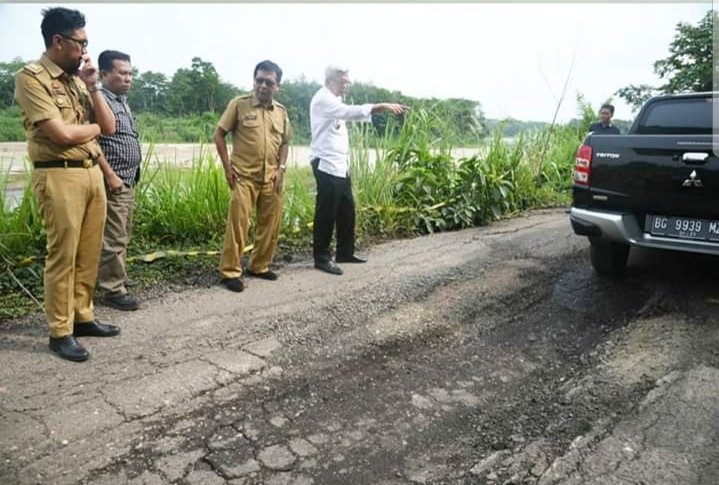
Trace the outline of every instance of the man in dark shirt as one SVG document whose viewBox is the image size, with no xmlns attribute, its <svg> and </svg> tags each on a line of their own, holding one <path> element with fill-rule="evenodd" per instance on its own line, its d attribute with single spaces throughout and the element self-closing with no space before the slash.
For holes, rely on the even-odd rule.
<svg viewBox="0 0 719 485">
<path fill-rule="evenodd" d="M 102 85 L 102 93 L 116 118 L 116 132 L 111 136 L 103 136 L 98 139 L 105 156 L 100 158 L 100 163 L 104 176 L 107 199 L 107 218 L 104 232 L 102 252 L 98 275 L 98 287 L 105 292 L 103 302 L 109 306 L 122 310 L 136 310 L 139 306 L 137 299 L 128 294 L 127 287 L 128 278 L 126 269 L 127 249 L 132 231 L 134 199 L 134 187 L 139 179 L 142 157 L 136 124 L 127 102 L 127 95 L 132 83 L 132 68 L 129 55 L 116 51 L 102 51 L 98 60 Z"/>
<path fill-rule="evenodd" d="M 619 135 L 620 133 L 619 129 L 610 123 L 614 113 L 614 106 L 610 104 L 605 104 L 601 106 L 599 113 L 600 121 L 591 125 L 589 131 L 596 135 Z"/>
</svg>

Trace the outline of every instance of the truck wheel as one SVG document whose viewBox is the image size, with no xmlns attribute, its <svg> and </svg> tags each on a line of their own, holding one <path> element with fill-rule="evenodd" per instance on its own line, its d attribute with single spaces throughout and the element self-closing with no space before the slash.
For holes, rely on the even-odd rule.
<svg viewBox="0 0 719 485">
<path fill-rule="evenodd" d="M 598 274 L 610 276 L 619 276 L 623 273 L 628 257 L 630 248 L 629 245 L 614 242 L 590 240 L 590 257 L 591 263 L 594 269 Z"/>
</svg>

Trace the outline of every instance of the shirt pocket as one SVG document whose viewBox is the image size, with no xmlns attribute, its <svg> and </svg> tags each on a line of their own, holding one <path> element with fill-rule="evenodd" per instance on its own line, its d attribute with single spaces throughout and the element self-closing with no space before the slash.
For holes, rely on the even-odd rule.
<svg viewBox="0 0 719 485">
<path fill-rule="evenodd" d="M 63 120 L 71 122 L 75 119 L 74 108 L 70 99 L 67 95 L 61 94 L 54 94 L 54 102 L 61 114 Z"/>
<path fill-rule="evenodd" d="M 242 121 L 242 125 L 245 129 L 246 128 L 258 129 L 261 125 L 260 120 L 258 119 L 245 119 Z"/>
</svg>

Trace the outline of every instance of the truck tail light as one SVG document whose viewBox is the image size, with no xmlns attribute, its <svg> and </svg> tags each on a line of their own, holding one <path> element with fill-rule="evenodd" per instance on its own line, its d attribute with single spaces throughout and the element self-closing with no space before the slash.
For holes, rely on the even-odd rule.
<svg viewBox="0 0 719 485">
<path fill-rule="evenodd" d="M 588 187 L 589 186 L 591 171 L 592 149 L 589 145 L 583 144 L 579 146 L 576 155 L 574 173 L 574 184 L 580 186 Z"/>
</svg>

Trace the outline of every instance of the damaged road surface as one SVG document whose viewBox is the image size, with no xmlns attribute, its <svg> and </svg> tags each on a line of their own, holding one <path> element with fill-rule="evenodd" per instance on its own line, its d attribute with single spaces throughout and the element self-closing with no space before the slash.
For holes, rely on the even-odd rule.
<svg viewBox="0 0 719 485">
<path fill-rule="evenodd" d="M 309 260 L 283 266 L 277 282 L 249 278 L 244 293 L 231 293 L 219 286 L 188 290 L 145 302 L 142 309 L 128 314 L 98 307 L 99 318 L 122 326 L 122 335 L 112 339 L 81 339 L 93 356 L 83 365 L 62 361 L 50 353 L 41 317 L 0 324 L 0 484 L 356 485 L 479 484 L 583 485 L 587 484 L 716 485 L 719 481 L 719 261 L 707 256 L 638 251 L 632 254 L 625 278 L 613 280 L 596 276 L 590 268 L 586 240 L 573 235 L 565 211 L 546 211 L 480 228 L 387 243 L 370 248 L 368 264 L 343 265 L 343 277 L 318 272 Z"/>
</svg>

